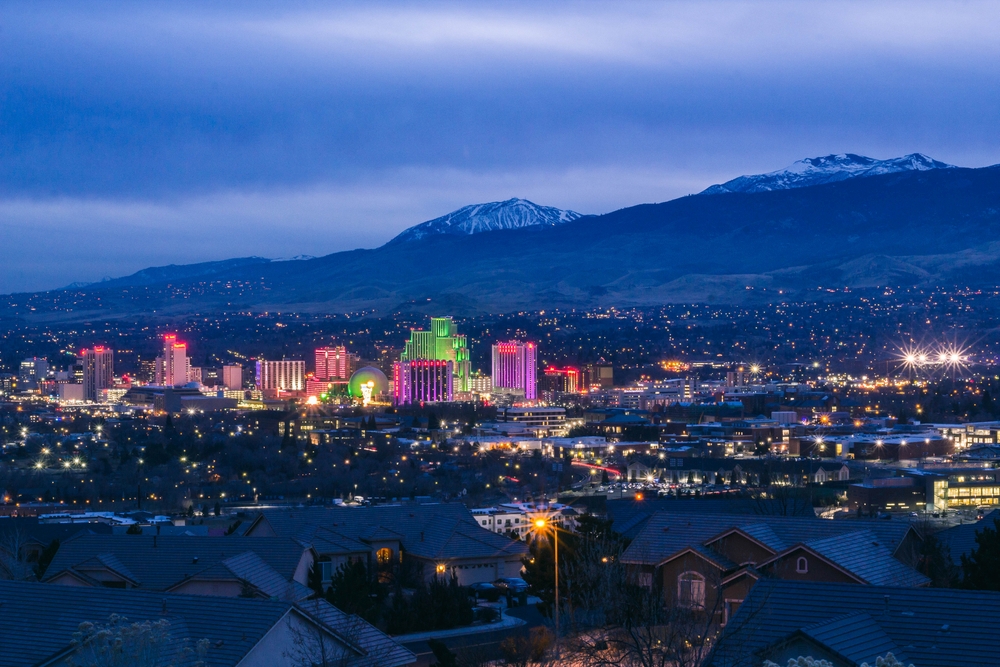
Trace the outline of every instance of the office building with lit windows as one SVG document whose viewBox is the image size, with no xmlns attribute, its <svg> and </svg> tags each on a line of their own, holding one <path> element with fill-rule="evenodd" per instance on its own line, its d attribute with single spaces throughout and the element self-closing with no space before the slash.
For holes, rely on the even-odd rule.
<svg viewBox="0 0 1000 667">
<path fill-rule="evenodd" d="M 443 402 L 452 401 L 454 397 L 454 377 L 453 362 L 438 360 L 396 361 L 393 366 L 393 390 L 394 400 L 397 405 L 405 405 L 424 402 Z"/>
<path fill-rule="evenodd" d="M 83 368 L 83 397 L 85 401 L 97 402 L 101 397 L 101 391 L 114 387 L 113 351 L 109 348 L 101 346 L 96 346 L 90 349 L 86 349 L 81 352 L 80 358 Z"/>
<path fill-rule="evenodd" d="M 516 393 L 524 396 L 525 400 L 533 400 L 537 399 L 536 344 L 528 342 L 515 341 L 495 343 L 492 348 L 492 383 L 493 391 L 499 393 Z"/>
<path fill-rule="evenodd" d="M 355 355 L 348 353 L 345 346 L 319 348 L 315 350 L 315 371 L 314 378 L 319 381 L 338 382 L 347 382 L 353 373 L 356 359 Z"/>
<path fill-rule="evenodd" d="M 305 362 L 293 360 L 269 361 L 261 359 L 256 362 L 256 386 L 259 391 L 278 391 L 297 392 L 305 390 Z"/>
</svg>

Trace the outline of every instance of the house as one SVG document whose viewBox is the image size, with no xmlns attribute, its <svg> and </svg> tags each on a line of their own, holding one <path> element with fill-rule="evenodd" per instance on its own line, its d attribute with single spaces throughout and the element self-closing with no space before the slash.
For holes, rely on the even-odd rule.
<svg viewBox="0 0 1000 667">
<path fill-rule="evenodd" d="M 306 600 L 312 592 L 307 585 L 309 572 L 315 560 L 315 551 L 289 538 L 210 537 L 125 535 L 79 536 L 59 548 L 47 571 L 44 582 L 69 586 L 138 589 L 183 594 L 272 598 L 293 601 Z"/>
<path fill-rule="evenodd" d="M 736 515 L 700 515 L 660 512 L 650 518 L 622 555 L 622 559 L 638 583 L 662 592 L 666 604 L 708 611 L 724 626 L 757 582 L 769 578 L 792 580 L 845 582 L 874 585 L 926 586 L 931 582 L 911 568 L 921 539 L 909 524 L 872 521 L 832 521 L 813 518 Z"/>
<path fill-rule="evenodd" d="M 111 534 L 112 530 L 111 526 L 101 523 L 42 523 L 35 517 L 0 517 L 0 549 L 6 552 L 12 549 L 20 551 L 21 558 L 30 563 L 36 562 L 44 549 L 56 540 L 63 544 L 79 535 Z"/>
<path fill-rule="evenodd" d="M 113 613 L 125 618 L 129 623 L 166 620 L 170 626 L 157 664 L 177 664 L 175 660 L 187 648 L 194 648 L 198 641 L 207 640 L 206 662 L 214 667 L 271 667 L 275 665 L 321 664 L 323 656 L 327 663 L 355 667 L 400 667 L 416 662 L 413 654 L 362 620 L 346 614 L 320 599 L 303 603 L 238 598 L 173 595 L 158 592 L 53 586 L 39 583 L 0 581 L 0 593 L 6 621 L 0 628 L 0 649 L 5 667 L 44 667 L 61 665 L 80 648 L 72 642 L 82 623 L 106 624 Z"/>
<path fill-rule="evenodd" d="M 997 665 L 996 628 L 1000 626 L 1000 593 L 949 589 L 870 586 L 836 583 L 765 580 L 758 583 L 723 633 L 706 663 L 706 667 L 759 667 L 765 659 L 783 666 L 790 659 L 806 656 L 829 661 L 835 667 L 857 667 L 863 663 L 875 664 L 876 658 L 891 653 L 904 664 L 916 667 L 953 667 L 957 665 Z"/>
<path fill-rule="evenodd" d="M 412 568 L 415 575 L 427 581 L 437 576 L 455 576 L 462 585 L 518 576 L 528 549 L 523 542 L 515 541 L 484 528 L 464 505 L 446 503 L 397 506 L 344 507 L 266 510 L 253 521 L 245 534 L 248 539 L 277 536 L 295 539 L 313 548 L 321 564 L 325 563 L 324 579 L 336 569 L 335 564 L 349 559 L 362 557 L 383 576 L 389 576 L 401 567 Z"/>
</svg>

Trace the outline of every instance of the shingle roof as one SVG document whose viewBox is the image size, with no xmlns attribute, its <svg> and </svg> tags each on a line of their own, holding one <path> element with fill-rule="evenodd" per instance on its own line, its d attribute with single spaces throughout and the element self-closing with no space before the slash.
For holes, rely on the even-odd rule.
<svg viewBox="0 0 1000 667">
<path fill-rule="evenodd" d="M 987 527 L 994 528 L 994 522 L 1000 519 L 1000 510 L 994 510 L 975 523 L 956 526 L 938 532 L 935 536 L 947 550 L 955 564 L 960 564 L 962 555 L 969 556 L 973 550 L 977 547 L 976 540 L 978 533 Z"/>
<path fill-rule="evenodd" d="M 867 583 L 875 585 L 910 586 L 922 586 L 931 583 L 928 578 L 894 558 L 892 554 L 878 539 L 872 531 L 868 529 L 808 542 L 806 546 L 860 577 Z"/>
<path fill-rule="evenodd" d="M 354 543 L 398 539 L 408 554 L 425 559 L 443 559 L 522 556 L 529 551 L 524 543 L 515 541 L 481 527 L 465 506 L 458 504 L 428 504 L 409 506 L 381 506 L 354 508 L 318 508 L 287 510 L 266 510 L 261 517 L 277 535 L 291 537 L 316 547 L 320 553 L 325 553 L 318 544 L 318 540 L 347 540 Z"/>
<path fill-rule="evenodd" d="M 97 561 L 136 582 L 140 588 L 165 591 L 188 578 L 196 576 L 232 557 L 252 551 L 265 563 L 287 581 L 291 580 L 307 548 L 294 540 L 286 538 L 211 537 L 189 536 L 101 535 L 82 535 L 60 547 L 46 573 L 46 581 L 66 570 L 77 569 Z"/>
<path fill-rule="evenodd" d="M 331 605 L 324 600 L 311 600 L 297 605 L 338 633 L 342 637 L 362 647 L 367 654 L 351 664 L 360 667 L 397 667 L 415 662 L 416 658 L 414 654 L 371 625 L 354 615 L 350 615 Z"/>
<path fill-rule="evenodd" d="M 266 596 L 288 601 L 293 600 L 304 600 L 313 595 L 313 590 L 293 580 L 286 579 L 269 565 L 255 552 L 249 551 L 224 560 L 218 567 L 223 568 L 238 578 L 246 581 Z"/>
<path fill-rule="evenodd" d="M 733 528 L 739 528 L 775 551 L 781 551 L 795 544 L 818 540 L 861 530 L 869 530 L 877 536 L 879 542 L 894 553 L 911 528 L 908 523 L 872 520 L 847 520 L 833 521 L 819 518 L 714 514 L 696 515 L 681 513 L 659 512 L 653 515 L 623 554 L 623 561 L 629 563 L 656 564 L 683 548 L 697 544 L 702 544 L 711 538 Z"/>
<path fill-rule="evenodd" d="M 867 663 L 874 665 L 877 659 L 891 652 L 900 661 L 907 665 L 907 659 L 905 654 L 875 621 L 868 613 L 851 613 L 808 626 L 801 630 L 802 634 L 830 649 L 856 664 Z"/>
<path fill-rule="evenodd" d="M 867 614 L 914 667 L 977 667 L 997 664 L 995 635 L 1000 623 L 1000 593 L 949 589 L 887 587 L 774 580 L 765 579 L 758 582 L 727 627 L 708 663 L 712 667 L 758 667 L 764 650 L 786 639 L 797 631 L 830 622 L 849 614 Z M 849 623 L 845 621 L 838 638 L 840 645 L 875 643 L 876 639 L 864 623 Z M 827 636 L 817 626 L 809 630 Z"/>
<path fill-rule="evenodd" d="M 112 613 L 124 615 L 131 622 L 165 619 L 170 621 L 175 633 L 181 633 L 193 642 L 206 637 L 211 642 L 207 661 L 214 666 L 236 665 L 245 655 L 290 609 L 287 603 L 245 599 L 174 595 L 98 588 L 85 588 L 5 581 L 0 583 L 0 604 L 6 621 L 0 625 L 0 656 L 5 667 L 26 667 L 42 664 L 69 647 L 73 635 L 81 622 L 105 622 Z"/>
</svg>

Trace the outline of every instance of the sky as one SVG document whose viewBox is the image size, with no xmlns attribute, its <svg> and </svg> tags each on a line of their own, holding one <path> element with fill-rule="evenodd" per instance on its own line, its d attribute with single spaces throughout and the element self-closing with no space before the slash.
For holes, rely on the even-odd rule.
<svg viewBox="0 0 1000 667">
<path fill-rule="evenodd" d="M 521 197 L 543 204 L 592 214 L 683 196 L 743 174 L 773 171 L 804 157 L 850 152 L 884 159 L 918 151 L 959 166 L 980 167 L 1000 162 L 1000 3 L 990 2 L 596 2 L 354 3 L 70 2 L 0 3 L 0 293 L 48 289 L 132 273 L 144 267 L 251 256 L 283 258 L 380 245 L 405 228 L 469 204 Z"/>
</svg>

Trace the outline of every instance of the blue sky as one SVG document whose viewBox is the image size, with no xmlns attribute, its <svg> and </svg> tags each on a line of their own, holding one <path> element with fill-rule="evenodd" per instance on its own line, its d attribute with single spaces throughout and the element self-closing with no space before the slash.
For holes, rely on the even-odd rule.
<svg viewBox="0 0 1000 667">
<path fill-rule="evenodd" d="M 700 2 L 357 3 L 11 2 L 0 5 L 0 243 L 0 292 L 42 289 L 126 274 L 147 266 L 253 255 L 285 257 L 380 245 L 404 228 L 467 204 L 517 197 L 591 214 L 681 196 L 737 175 L 775 170 L 803 157 L 850 151 L 882 159 L 916 151 L 963 167 L 1000 163 L 1000 39 L 1000 3 Z"/>
</svg>

